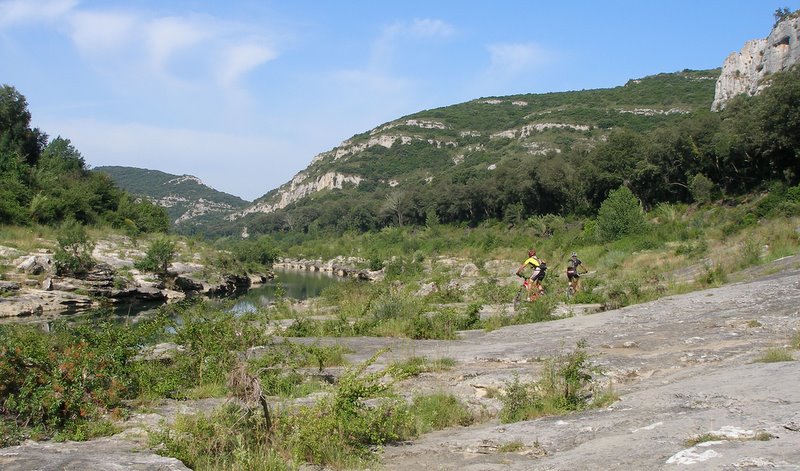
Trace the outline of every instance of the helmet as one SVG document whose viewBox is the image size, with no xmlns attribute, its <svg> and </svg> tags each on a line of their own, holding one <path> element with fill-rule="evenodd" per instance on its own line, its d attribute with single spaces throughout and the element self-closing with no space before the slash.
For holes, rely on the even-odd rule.
<svg viewBox="0 0 800 471">
<path fill-rule="evenodd" d="M 535 256 L 536 254 L 536 250 L 532 248 L 531 247 L 528 251 L 528 255 L 531 256 Z"/>
<path fill-rule="evenodd" d="M 576 252 L 572 252 L 571 256 L 573 257 L 577 257 L 577 253 Z"/>
</svg>

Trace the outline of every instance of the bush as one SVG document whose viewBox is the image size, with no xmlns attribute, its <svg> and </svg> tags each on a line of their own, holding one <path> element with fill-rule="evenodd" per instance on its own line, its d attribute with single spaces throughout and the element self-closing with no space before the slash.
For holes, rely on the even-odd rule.
<svg viewBox="0 0 800 471">
<path fill-rule="evenodd" d="M 701 173 L 697 173 L 691 180 L 689 184 L 690 193 L 695 202 L 700 203 L 707 203 L 711 201 L 715 187 L 714 183 L 704 175 Z"/>
<path fill-rule="evenodd" d="M 600 373 L 598 368 L 590 364 L 585 341 L 581 340 L 577 343 L 574 351 L 568 354 L 548 359 L 538 380 L 534 383 L 521 383 L 516 376 L 513 382 L 507 384 L 506 393 L 502 398 L 503 408 L 500 413 L 500 422 L 507 423 L 530 419 L 543 415 L 558 414 L 570 411 L 581 410 L 589 407 L 605 405 L 614 396 L 607 394 L 598 394 L 593 379 L 594 374 Z"/>
<path fill-rule="evenodd" d="M 95 244 L 89 239 L 85 227 L 73 219 L 67 221 L 62 225 L 57 237 L 58 246 L 54 255 L 54 260 L 57 274 L 62 275 L 66 274 L 79 275 L 84 274 L 96 264 L 91 254 Z"/>
<path fill-rule="evenodd" d="M 135 380 L 128 367 L 138 349 L 139 334 L 132 328 L 118 327 L 108 323 L 90 326 L 72 327 L 57 323 L 49 334 L 29 326 L 18 325 L 0 326 L 0 398 L 0 415 L 13 418 L 22 426 L 39 427 L 46 435 L 62 431 L 64 438 L 88 438 L 87 422 L 96 420 L 107 411 L 121 405 L 122 399 L 129 397 Z"/>
<path fill-rule="evenodd" d="M 175 242 L 165 237 L 160 237 L 153 241 L 147 251 L 145 257 L 134 263 L 135 268 L 147 272 L 154 273 L 161 276 L 168 274 L 168 267 L 175 257 L 176 247 Z"/>
<path fill-rule="evenodd" d="M 470 425 L 474 420 L 474 418 L 465 405 L 460 402 L 456 397 L 450 394 L 438 393 L 429 395 L 414 397 L 412 407 L 416 424 L 415 434 L 420 434 L 427 433 L 433 430 L 438 430 L 457 425 L 464 426 Z"/>
<path fill-rule="evenodd" d="M 610 193 L 608 197 L 601 205 L 597 220 L 597 236 L 603 241 L 610 241 L 617 240 L 626 235 L 642 233 L 646 229 L 647 225 L 644 213 L 637 199 L 628 187 L 622 186 Z"/>
</svg>

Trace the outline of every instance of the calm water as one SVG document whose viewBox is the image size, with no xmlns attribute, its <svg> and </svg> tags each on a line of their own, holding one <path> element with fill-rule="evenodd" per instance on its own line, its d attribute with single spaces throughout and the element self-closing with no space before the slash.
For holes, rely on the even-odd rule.
<svg viewBox="0 0 800 471">
<path fill-rule="evenodd" d="M 245 293 L 235 298 L 234 312 L 251 312 L 268 305 L 276 299 L 276 292 L 282 290 L 285 298 L 301 300 L 318 297 L 325 288 L 341 281 L 343 279 L 327 273 L 290 270 L 275 270 L 275 278 L 262 285 L 252 288 Z"/>
<path fill-rule="evenodd" d="M 284 298 L 303 300 L 319 296 L 325 288 L 339 282 L 344 279 L 326 273 L 288 270 L 275 270 L 275 278 L 262 285 L 252 288 L 246 292 L 233 298 L 234 300 L 233 312 L 238 313 L 252 312 L 269 305 L 275 301 L 278 290 L 282 290 Z M 99 315 L 97 311 L 73 313 L 66 311 L 62 313 L 52 313 L 42 316 L 32 316 L 17 318 L 0 318 L 0 323 L 25 323 L 44 324 L 48 326 L 57 320 L 73 320 L 78 321 L 91 320 Z M 115 319 L 120 322 L 135 321 L 143 316 L 153 312 L 164 304 L 160 302 L 127 304 L 115 306 L 112 311 Z"/>
</svg>

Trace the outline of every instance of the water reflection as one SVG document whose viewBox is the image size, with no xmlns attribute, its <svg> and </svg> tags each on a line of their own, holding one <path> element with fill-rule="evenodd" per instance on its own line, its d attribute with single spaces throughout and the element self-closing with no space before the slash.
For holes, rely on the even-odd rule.
<svg viewBox="0 0 800 471">
<path fill-rule="evenodd" d="M 275 278 L 262 285 L 250 289 L 246 292 L 233 298 L 233 304 L 232 311 L 239 314 L 253 312 L 274 302 L 279 292 L 286 298 L 302 300 L 319 296 L 324 289 L 342 279 L 329 273 L 286 270 L 275 270 Z M 111 307 L 79 312 L 51 312 L 46 314 L 21 317 L 0 318 L 0 323 L 30 323 L 40 325 L 48 332 L 55 322 L 63 321 L 70 322 L 89 322 L 105 319 L 120 323 L 133 323 L 155 312 L 164 303 L 157 302 L 140 302 L 119 304 Z"/>
<path fill-rule="evenodd" d="M 301 300 L 318 297 L 324 289 L 341 280 L 340 278 L 328 273 L 320 272 L 311 272 L 291 270 L 275 270 L 275 278 L 260 286 L 252 288 L 245 293 L 237 297 L 232 310 L 237 313 L 253 312 L 273 302 L 280 293 L 286 298 Z"/>
</svg>

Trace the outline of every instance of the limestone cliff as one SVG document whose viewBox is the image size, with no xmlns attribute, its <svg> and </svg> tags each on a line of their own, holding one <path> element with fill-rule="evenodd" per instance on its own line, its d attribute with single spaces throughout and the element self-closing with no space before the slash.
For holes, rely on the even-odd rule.
<svg viewBox="0 0 800 471">
<path fill-rule="evenodd" d="M 751 96 L 760 92 L 764 87 L 763 79 L 770 74 L 783 71 L 800 61 L 800 16 L 796 12 L 778 23 L 766 39 L 759 39 L 748 41 L 740 51 L 732 53 L 725 59 L 721 74 L 716 84 L 715 96 L 712 106 L 712 110 L 719 110 L 725 107 L 726 102 L 735 96 L 745 93 Z"/>
</svg>

